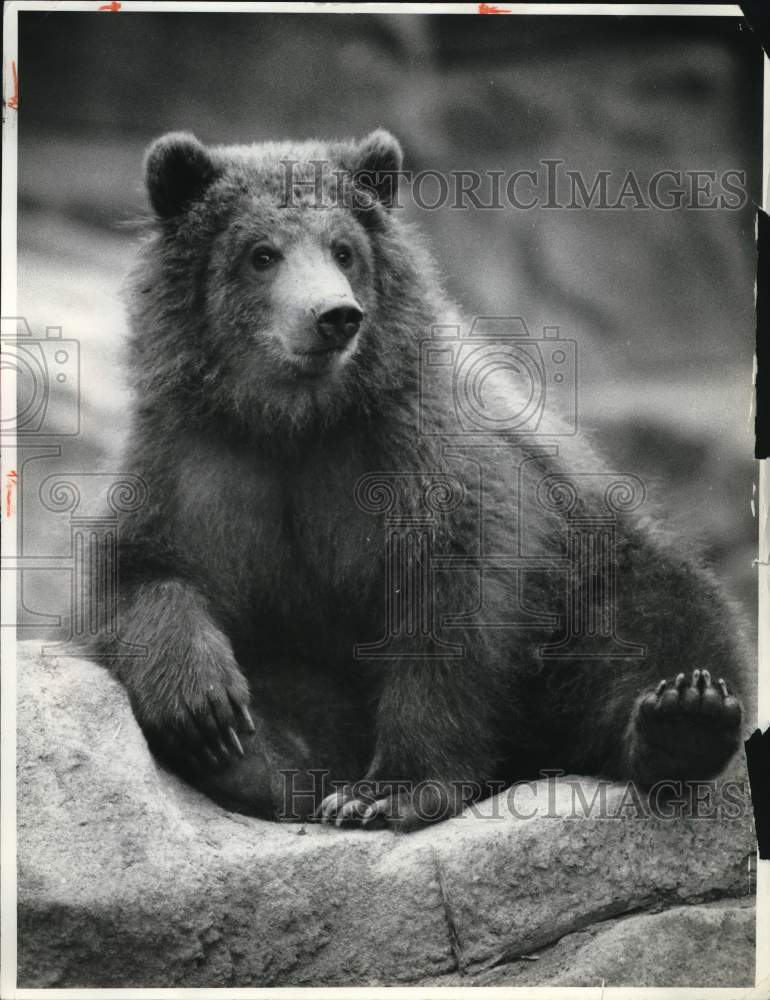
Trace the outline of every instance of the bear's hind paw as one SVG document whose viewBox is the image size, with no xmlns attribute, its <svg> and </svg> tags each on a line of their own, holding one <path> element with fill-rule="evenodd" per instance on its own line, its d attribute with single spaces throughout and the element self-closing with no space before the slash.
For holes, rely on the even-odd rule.
<svg viewBox="0 0 770 1000">
<path fill-rule="evenodd" d="M 742 712 L 739 700 L 730 693 L 724 680 L 720 679 L 714 685 L 709 670 L 695 670 L 689 679 L 684 673 L 679 673 L 673 682 L 662 680 L 654 691 L 638 699 L 632 721 L 632 743 L 631 760 L 634 776 L 648 786 L 663 779 L 698 780 L 713 777 L 723 768 L 738 746 Z"/>
<path fill-rule="evenodd" d="M 647 695 L 640 701 L 639 708 L 642 724 L 672 722 L 682 716 L 694 722 L 706 723 L 718 728 L 735 728 L 740 724 L 741 708 L 738 699 L 729 693 L 725 681 L 720 678 L 714 686 L 709 670 L 695 670 L 689 680 L 684 673 L 679 673 L 673 683 L 661 680 L 655 692 Z"/>
<path fill-rule="evenodd" d="M 379 829 L 386 827 L 399 832 L 408 832 L 423 826 L 441 821 L 456 815 L 462 810 L 463 803 L 459 796 L 441 782 L 420 782 L 413 791 L 402 787 L 391 790 L 379 789 L 371 782 L 363 782 L 361 789 L 350 785 L 337 790 L 324 798 L 317 810 L 316 817 L 323 823 L 333 823 L 337 826 L 358 826 L 365 829 Z"/>
</svg>

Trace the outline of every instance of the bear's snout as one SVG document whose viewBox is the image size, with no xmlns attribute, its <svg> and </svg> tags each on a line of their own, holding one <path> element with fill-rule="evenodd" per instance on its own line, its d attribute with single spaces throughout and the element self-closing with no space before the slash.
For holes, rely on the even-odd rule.
<svg viewBox="0 0 770 1000">
<path fill-rule="evenodd" d="M 316 329 L 325 346 L 328 348 L 343 349 L 358 331 L 363 317 L 363 312 L 358 306 L 351 303 L 320 310 L 312 310 L 316 320 Z"/>
</svg>

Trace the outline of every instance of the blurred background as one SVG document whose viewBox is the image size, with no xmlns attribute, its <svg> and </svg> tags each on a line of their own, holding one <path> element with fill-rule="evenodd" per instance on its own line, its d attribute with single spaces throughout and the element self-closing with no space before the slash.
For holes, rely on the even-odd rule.
<svg viewBox="0 0 770 1000">
<path fill-rule="evenodd" d="M 630 169 L 645 183 L 657 170 L 745 171 L 748 198 L 743 209 L 492 210 L 419 210 L 407 196 L 404 210 L 428 235 L 451 292 L 469 315 L 523 315 L 532 333 L 552 324 L 579 344 L 579 423 L 598 443 L 613 470 L 637 473 L 647 484 L 651 508 L 701 550 L 750 617 L 755 615 L 752 424 L 750 411 L 754 328 L 753 199 L 759 199 L 761 156 L 761 61 L 753 36 L 738 19 L 339 14 L 37 13 L 19 14 L 19 309 L 40 341 L 51 324 L 79 343 L 79 434 L 49 439 L 72 400 L 55 386 L 51 406 L 35 445 L 58 444 L 59 456 L 28 452 L 22 478 L 23 550 L 27 556 L 65 556 L 69 545 L 68 515 L 43 511 L 36 496 L 41 480 L 53 472 L 118 472 L 129 403 L 120 359 L 126 330 L 118 290 L 131 261 L 135 236 L 125 222 L 146 213 L 140 166 L 145 145 L 164 130 L 190 130 L 208 144 L 286 138 L 361 136 L 380 125 L 399 136 L 412 170 L 536 170 L 543 158 L 560 159 L 590 180 L 600 171 L 611 171 L 617 185 Z M 68 600 L 68 571 L 25 572 L 23 620 L 35 635 Z"/>
</svg>

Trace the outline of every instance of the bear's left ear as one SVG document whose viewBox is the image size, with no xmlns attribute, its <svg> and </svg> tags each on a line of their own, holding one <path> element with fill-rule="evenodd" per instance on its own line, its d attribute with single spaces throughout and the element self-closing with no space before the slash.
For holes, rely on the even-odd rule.
<svg viewBox="0 0 770 1000">
<path fill-rule="evenodd" d="M 202 196 L 217 174 L 217 170 L 206 147 L 191 134 L 178 132 L 168 134 L 156 140 L 148 149 L 145 158 L 145 180 L 152 207 L 160 218 L 169 218 L 179 214 L 183 209 Z"/>
<path fill-rule="evenodd" d="M 403 163 L 403 152 L 400 144 L 394 136 L 385 130 L 378 129 L 361 141 L 355 149 L 351 161 L 351 172 L 360 187 L 373 193 L 384 207 L 391 208 L 396 201 L 398 192 L 398 175 Z"/>
</svg>

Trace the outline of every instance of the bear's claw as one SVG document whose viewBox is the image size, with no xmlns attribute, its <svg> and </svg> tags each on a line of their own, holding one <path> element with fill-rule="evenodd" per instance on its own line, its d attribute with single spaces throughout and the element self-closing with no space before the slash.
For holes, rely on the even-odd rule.
<svg viewBox="0 0 770 1000">
<path fill-rule="evenodd" d="M 255 732 L 254 724 L 248 709 L 231 690 L 220 691 L 214 696 L 210 690 L 196 700 L 192 699 L 184 708 L 183 712 L 164 726 L 154 720 L 146 726 L 145 732 L 152 748 L 163 756 L 197 772 L 221 771 L 236 757 L 244 757 L 246 752 L 238 732 Z"/>
<path fill-rule="evenodd" d="M 698 780 L 712 778 L 721 771 L 738 746 L 740 739 L 741 706 L 739 700 L 729 692 L 726 682 L 720 677 L 714 685 L 709 670 L 694 670 L 689 678 L 680 672 L 672 682 L 661 681 L 654 691 L 640 697 L 637 703 L 632 725 L 632 750 L 630 759 L 633 777 L 647 787 L 661 780 Z"/>
<path fill-rule="evenodd" d="M 256 728 L 247 706 L 243 704 L 234 702 L 231 698 L 231 702 L 242 717 L 249 733 L 253 734 L 256 732 Z"/>
<path fill-rule="evenodd" d="M 383 826 L 386 822 L 400 825 L 407 820 L 412 821 L 412 811 L 407 805 L 403 795 L 389 794 L 379 798 L 374 798 L 370 795 L 355 794 L 353 787 L 348 786 L 332 793 L 324 798 L 316 812 L 316 817 L 325 823 L 333 823 L 338 827 L 356 825 L 370 829 Z"/>
<path fill-rule="evenodd" d="M 665 680 L 660 681 L 654 693 L 647 694 L 640 703 L 640 714 L 646 722 L 673 720 L 678 716 L 686 716 L 694 721 L 699 719 L 728 728 L 737 727 L 741 718 L 741 708 L 738 699 L 729 693 L 726 683 L 721 677 L 714 686 L 709 670 L 694 670 L 689 681 L 684 673 L 679 673 L 671 685 Z"/>
<path fill-rule="evenodd" d="M 355 825 L 367 829 L 376 829 L 387 826 L 396 831 L 405 832 L 456 815 L 462 810 L 463 800 L 450 786 L 435 781 L 416 798 L 412 791 L 402 788 L 385 792 L 389 784 L 392 790 L 392 783 L 383 782 L 379 785 L 367 780 L 359 786 L 349 785 L 336 790 L 324 798 L 315 813 L 315 818 L 325 823 L 333 823 L 338 827 Z"/>
<path fill-rule="evenodd" d="M 345 804 L 351 800 L 351 796 L 348 788 L 339 788 L 325 797 L 317 808 L 314 816 L 322 822 L 331 822 L 336 819 L 338 814 Z"/>
<path fill-rule="evenodd" d="M 316 810 L 315 818 L 324 823 L 332 823 L 339 827 L 361 822 L 372 801 L 370 797 L 356 795 L 351 785 L 343 788 L 337 789 L 325 797 Z"/>
</svg>

